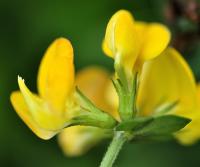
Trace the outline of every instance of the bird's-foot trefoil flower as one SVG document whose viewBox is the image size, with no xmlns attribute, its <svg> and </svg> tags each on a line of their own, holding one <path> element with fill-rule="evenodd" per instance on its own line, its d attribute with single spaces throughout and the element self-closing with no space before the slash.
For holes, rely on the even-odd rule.
<svg viewBox="0 0 200 167">
<path fill-rule="evenodd" d="M 83 95 L 80 91 L 76 91 L 74 77 L 73 50 L 71 44 L 67 39 L 63 38 L 59 38 L 53 42 L 47 50 L 41 62 L 38 75 L 38 89 L 39 95 L 33 94 L 26 86 L 23 79 L 20 77 L 18 77 L 18 82 L 20 90 L 12 93 L 11 96 L 11 101 L 15 109 L 18 114 L 34 133 L 41 138 L 46 139 L 50 138 L 59 132 L 64 128 L 70 126 L 78 124 L 79 125 L 88 125 L 107 128 L 112 128 L 115 124 L 115 120 L 108 114 L 95 107 L 91 101 Z"/>
<path fill-rule="evenodd" d="M 168 48 L 159 56 L 153 60 L 146 63 L 143 68 L 141 76 L 140 85 L 138 92 L 138 96 L 137 103 L 139 113 L 144 116 L 164 114 L 171 114 L 191 119 L 192 121 L 181 131 L 175 134 L 175 137 L 180 141 L 185 144 L 192 142 L 198 139 L 200 136 L 191 136 L 187 138 L 185 136 L 193 130 L 195 126 L 194 122 L 194 118 L 200 120 L 199 114 L 198 107 L 197 90 L 195 80 L 192 72 L 189 66 L 179 53 L 173 48 Z M 198 116 L 195 118 L 193 115 Z"/>
<path fill-rule="evenodd" d="M 114 160 L 108 157 L 116 157 L 124 141 L 131 140 L 137 141 L 141 139 L 167 139 L 170 137 L 174 136 L 181 142 L 185 144 L 193 143 L 194 141 L 198 140 L 200 136 L 197 132 L 197 127 L 200 120 L 198 109 L 197 95 L 197 91 L 194 77 L 189 67 L 182 57 L 175 49 L 168 47 L 168 44 L 170 40 L 170 32 L 165 26 L 157 23 L 147 23 L 135 21 L 130 13 L 124 10 L 120 10 L 113 15 L 107 26 L 105 36 L 103 43 L 103 49 L 106 54 L 114 59 L 114 65 L 116 76 L 113 80 L 114 89 L 110 86 L 110 91 L 112 99 L 110 102 L 113 102 L 118 110 L 120 117 L 120 121 L 115 129 L 116 131 L 112 142 L 101 164 L 101 167 L 108 165 L 113 164 Z"/>
<path fill-rule="evenodd" d="M 129 103 L 132 109 L 134 100 L 132 95 L 135 94 L 135 90 L 137 86 L 137 74 L 141 72 L 143 64 L 147 61 L 152 59 L 158 56 L 167 46 L 170 40 L 170 33 L 168 29 L 164 25 L 157 23 L 148 23 L 137 21 L 135 21 L 131 13 L 125 10 L 120 10 L 113 15 L 110 20 L 107 26 L 104 40 L 103 45 L 103 49 L 106 54 L 114 59 L 114 65 L 116 72 L 117 77 L 120 80 L 121 84 L 114 83 L 118 88 L 119 93 L 121 101 L 123 100 L 124 102 L 120 104 L 119 109 L 122 119 L 128 119 L 132 117 L 133 113 L 130 108 L 124 107 Z M 126 94 L 126 100 L 121 94 Z M 123 93 L 119 92 L 123 91 Z"/>
<path fill-rule="evenodd" d="M 144 62 L 148 60 L 152 59 L 158 56 L 167 46 L 170 40 L 170 33 L 168 29 L 164 25 L 157 23 L 147 23 L 139 21 L 135 21 L 131 13 L 125 10 L 120 10 L 113 15 L 110 20 L 107 26 L 104 40 L 103 45 L 103 49 L 106 54 L 111 57 L 115 60 L 115 68 L 117 72 L 122 67 L 125 71 L 127 77 L 132 77 L 133 73 L 137 72 L 141 69 Z"/>
</svg>

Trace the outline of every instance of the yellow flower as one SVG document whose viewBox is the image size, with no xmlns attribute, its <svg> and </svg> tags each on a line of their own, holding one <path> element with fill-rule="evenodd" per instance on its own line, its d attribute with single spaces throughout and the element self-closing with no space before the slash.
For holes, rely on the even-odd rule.
<svg viewBox="0 0 200 167">
<path fill-rule="evenodd" d="M 188 65 L 182 57 L 175 49 L 171 48 L 167 48 L 162 54 L 154 59 L 149 61 L 144 64 L 140 77 L 138 93 L 137 98 L 137 111 L 139 115 L 144 116 L 150 116 L 154 114 L 158 114 L 161 109 L 174 103 L 177 103 L 175 107 L 169 112 L 166 114 L 172 114 L 192 119 L 191 123 L 188 124 L 184 129 L 179 132 L 175 134 L 176 138 L 183 144 L 192 144 L 200 138 L 200 133 L 199 129 L 200 123 L 200 86 L 198 86 L 199 106 L 197 99 L 197 90 L 195 80 L 192 71 Z M 110 97 L 114 97 L 110 101 L 117 108 L 119 101 L 116 93 L 113 88 L 109 90 Z"/>
<path fill-rule="evenodd" d="M 75 89 L 75 84 L 81 85 L 81 90 L 86 88 L 91 92 L 87 95 L 90 97 L 94 97 L 91 93 L 96 85 L 96 87 L 99 92 L 95 98 L 99 101 L 97 105 L 101 107 L 100 98 L 102 92 L 98 90 L 98 84 L 91 86 L 94 83 L 91 83 L 89 88 L 85 83 L 81 84 L 83 76 L 79 77 L 80 79 L 75 82 L 74 77 L 73 50 L 71 43 L 67 39 L 59 38 L 53 42 L 47 50 L 42 60 L 39 68 L 38 81 L 38 89 L 39 95 L 33 94 L 26 86 L 23 79 L 20 77 L 18 77 L 18 82 L 20 91 L 16 91 L 11 94 L 11 101 L 14 108 L 18 114 L 21 118 L 34 133 L 39 137 L 43 139 L 48 139 L 52 137 L 59 132 L 64 128 L 71 126 L 78 125 L 84 125 L 98 127 L 108 129 L 112 128 L 116 125 L 116 120 L 108 114 L 104 112 L 93 104 L 81 91 Z M 101 83 L 105 84 L 106 77 L 102 78 L 97 78 L 100 85 Z M 90 79 L 85 76 L 83 77 L 89 82 Z M 93 76 L 96 74 L 90 72 Z M 101 70 L 99 71 L 105 75 Z M 92 98 L 91 100 L 97 100 Z"/>
<path fill-rule="evenodd" d="M 168 29 L 164 25 L 157 23 L 147 23 L 135 21 L 130 12 L 124 10 L 120 10 L 113 15 L 108 24 L 106 30 L 105 38 L 103 44 L 103 49 L 106 54 L 111 57 L 115 59 L 115 65 L 120 65 L 124 68 L 127 75 L 131 75 L 133 71 L 140 70 L 142 64 L 147 60 L 157 57 L 167 46 L 170 40 L 170 33 Z"/>
<path fill-rule="evenodd" d="M 110 79 L 110 75 L 103 69 L 98 67 L 92 66 L 93 67 L 88 67 L 82 70 L 77 73 L 75 81 L 77 86 L 81 89 L 86 96 L 93 101 L 95 105 L 107 112 L 108 112 L 114 117 L 119 120 L 119 117 L 117 111 L 107 102 L 106 95 L 107 85 L 112 84 Z M 109 135 L 106 130 L 98 128 L 85 126 L 74 126 L 64 129 L 58 136 L 58 140 L 61 147 L 64 153 L 69 156 L 78 156 L 83 154 L 89 150 L 92 147 L 105 138 L 110 137 L 110 133 Z"/>
<path fill-rule="evenodd" d="M 140 85 L 138 95 L 138 99 L 137 103 L 139 112 L 143 115 L 149 115 L 158 113 L 160 108 L 169 104 L 170 103 L 177 102 L 177 105 L 167 114 L 173 114 L 189 118 L 192 120 L 186 127 L 179 132 L 174 135 L 181 143 L 186 144 L 190 144 L 195 142 L 200 137 L 199 127 L 197 129 L 197 124 L 199 125 L 200 119 L 200 109 L 198 112 L 197 96 L 197 92 L 195 80 L 192 71 L 188 65 L 182 57 L 176 50 L 172 48 L 168 48 L 159 56 L 153 60 L 146 63 L 143 68 L 140 80 Z"/>
<path fill-rule="evenodd" d="M 143 115 L 149 115 L 153 113 L 160 105 L 164 105 L 168 103 L 172 103 L 176 101 L 178 102 L 175 113 L 180 115 L 187 116 L 185 114 L 189 113 L 197 106 L 196 87 L 195 80 L 191 70 L 185 61 L 182 57 L 176 50 L 172 48 L 168 48 L 159 56 L 153 60 L 146 63 L 143 67 L 140 79 L 140 83 L 138 93 L 138 102 L 137 100 L 139 112 Z"/>
<path fill-rule="evenodd" d="M 71 116 L 69 110 L 73 104 L 72 101 L 72 93 L 74 90 L 74 76 L 73 53 L 73 49 L 70 42 L 66 39 L 60 38 L 53 42 L 47 50 L 43 58 L 39 69 L 38 80 L 38 89 L 39 95 L 33 94 L 26 86 L 23 79 L 20 77 L 18 77 L 18 82 L 20 91 L 16 91 L 11 94 L 11 101 L 17 113 L 21 118 L 34 133 L 39 137 L 43 139 L 49 139 L 61 130 L 67 123 Z M 66 105 L 68 109 L 66 110 Z"/>
</svg>

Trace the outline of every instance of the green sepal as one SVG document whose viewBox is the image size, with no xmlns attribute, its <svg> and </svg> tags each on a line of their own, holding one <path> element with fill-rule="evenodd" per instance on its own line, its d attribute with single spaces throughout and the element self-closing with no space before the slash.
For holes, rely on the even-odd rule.
<svg viewBox="0 0 200 167">
<path fill-rule="evenodd" d="M 171 134 L 180 130 L 186 126 L 191 120 L 187 118 L 182 117 L 173 115 L 163 115 L 165 116 L 154 117 L 153 121 L 152 121 L 146 126 L 142 128 L 137 131 L 134 132 L 134 134 L 135 136 L 140 135 L 144 136 L 163 135 Z"/>
<path fill-rule="evenodd" d="M 111 116 L 107 116 L 107 115 L 103 113 L 104 114 L 96 114 L 89 112 L 91 113 L 86 113 L 79 116 L 73 118 L 70 122 L 70 126 L 78 125 L 89 126 L 97 127 L 105 129 L 113 129 L 115 127 L 116 123 L 116 122 Z M 85 112 L 87 111 L 82 111 Z"/>
<path fill-rule="evenodd" d="M 148 124 L 153 121 L 154 118 L 150 117 L 136 117 L 136 118 L 129 120 L 121 122 L 120 124 L 116 126 L 116 131 L 132 131 L 140 129 L 144 127 Z"/>
<path fill-rule="evenodd" d="M 119 99 L 119 109 L 118 109 L 121 119 L 124 121 L 132 119 L 136 114 L 136 102 L 137 84 L 137 74 L 135 74 L 129 83 L 127 82 L 122 81 L 121 78 L 117 79 L 113 79 L 112 81 L 118 95 Z"/>
<path fill-rule="evenodd" d="M 77 88 L 76 89 L 76 93 L 78 100 L 79 98 L 80 106 L 80 110 L 76 116 L 70 121 L 70 126 L 75 125 L 79 125 L 92 126 L 106 129 L 110 129 L 114 128 L 117 122 L 112 116 L 98 108 Z"/>
</svg>

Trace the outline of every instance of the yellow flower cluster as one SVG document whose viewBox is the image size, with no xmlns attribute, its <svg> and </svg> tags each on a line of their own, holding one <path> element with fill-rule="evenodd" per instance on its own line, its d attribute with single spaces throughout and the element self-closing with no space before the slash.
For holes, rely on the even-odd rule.
<svg viewBox="0 0 200 167">
<path fill-rule="evenodd" d="M 135 73 L 139 72 L 139 84 L 136 105 L 139 115 L 147 116 L 159 113 L 159 109 L 177 101 L 177 105 L 169 113 L 178 115 L 192 119 L 192 122 L 187 125 L 184 129 L 174 135 L 182 144 L 191 144 L 198 140 L 200 136 L 200 86 L 196 85 L 194 77 L 187 63 L 175 49 L 168 47 L 170 39 L 170 32 L 164 25 L 157 23 L 147 23 L 136 21 L 128 11 L 121 10 L 112 16 L 107 26 L 105 36 L 103 43 L 103 49 L 106 54 L 114 59 L 116 69 L 123 68 L 128 79 L 131 78 Z M 59 143 L 65 153 L 71 156 L 81 155 L 98 142 L 105 138 L 109 138 L 112 134 L 101 128 L 85 126 L 76 126 L 65 128 L 70 120 L 76 115 L 76 109 L 79 105 L 74 94 L 76 85 L 95 105 L 114 117 L 117 121 L 121 121 L 118 111 L 118 97 L 110 80 L 111 74 L 99 67 L 89 67 L 80 71 L 74 77 L 73 50 L 71 44 L 67 39 L 59 38 L 53 42 L 47 50 L 40 65 L 38 77 L 38 89 L 39 95 L 33 94 L 26 86 L 22 78 L 18 76 L 18 82 L 20 91 L 16 91 L 11 94 L 11 101 L 17 113 L 21 118 L 34 133 L 41 138 L 48 139 L 59 133 L 58 138 Z"/>
</svg>

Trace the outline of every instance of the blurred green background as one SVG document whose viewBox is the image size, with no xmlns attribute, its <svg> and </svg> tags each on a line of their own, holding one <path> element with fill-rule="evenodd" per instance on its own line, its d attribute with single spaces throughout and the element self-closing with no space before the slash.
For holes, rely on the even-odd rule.
<svg viewBox="0 0 200 167">
<path fill-rule="evenodd" d="M 68 158 L 64 156 L 57 144 L 56 137 L 48 141 L 41 140 L 32 133 L 19 118 L 12 108 L 9 99 L 10 92 L 17 89 L 17 75 L 19 74 L 25 78 L 28 86 L 31 90 L 36 91 L 36 81 L 37 71 L 41 57 L 48 46 L 54 39 L 61 36 L 69 38 L 74 46 L 76 71 L 91 64 L 102 65 L 112 71 L 112 60 L 105 56 L 101 50 L 101 44 L 107 22 L 111 15 L 119 9 L 128 9 L 133 13 L 136 19 L 148 21 L 154 21 L 167 23 L 165 15 L 164 17 L 167 0 L 83 0 L 59 0 L 55 1 L 45 0 L 38 1 L 18 0 L 9 1 L 5 0 L 0 0 L 0 166 L 3 167 L 67 167 L 91 167 L 98 166 L 109 142 L 107 141 L 94 148 L 87 154 L 81 157 L 75 158 Z M 115 166 L 120 167 L 191 167 L 200 166 L 200 143 L 189 147 L 184 147 L 173 141 L 169 142 L 161 143 L 131 144 L 126 144 L 117 160 Z M 193 46 L 185 45 L 188 47 L 183 50 L 183 54 L 191 66 L 195 74 L 197 79 L 200 79 L 200 43 L 197 39 Z M 173 24 L 169 24 L 174 34 L 174 38 L 176 35 L 176 29 Z"/>
</svg>

